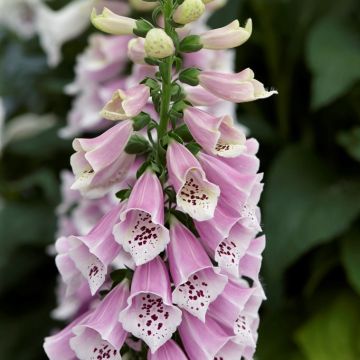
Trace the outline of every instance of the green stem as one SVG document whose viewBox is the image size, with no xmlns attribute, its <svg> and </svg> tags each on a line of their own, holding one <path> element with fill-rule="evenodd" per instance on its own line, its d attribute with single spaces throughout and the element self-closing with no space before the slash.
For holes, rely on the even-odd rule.
<svg viewBox="0 0 360 360">
<path fill-rule="evenodd" d="M 169 108 L 171 100 L 172 69 L 174 60 L 173 55 L 165 59 L 161 69 L 162 79 L 162 94 L 160 112 L 160 122 L 158 128 L 158 144 L 160 148 L 160 142 L 162 138 L 167 132 L 169 116 Z M 165 24 L 165 31 L 170 35 L 172 31 L 171 21 L 171 17 L 173 9 L 173 0 L 165 0 L 163 7 L 163 12 Z"/>
</svg>

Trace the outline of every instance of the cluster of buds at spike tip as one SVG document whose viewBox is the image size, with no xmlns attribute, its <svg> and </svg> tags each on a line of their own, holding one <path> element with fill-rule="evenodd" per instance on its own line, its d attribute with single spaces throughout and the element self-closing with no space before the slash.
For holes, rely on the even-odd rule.
<svg viewBox="0 0 360 360">
<path fill-rule="evenodd" d="M 197 20 L 209 6 L 217 6 L 222 1 L 200 0 L 131 0 L 132 6 L 138 10 L 154 9 L 153 20 L 162 15 L 163 28 L 144 19 L 138 20 L 118 15 L 106 8 L 98 15 L 95 9 L 91 16 L 93 24 L 99 29 L 115 36 L 111 37 L 116 45 L 117 35 L 127 35 L 127 55 L 135 64 L 136 74 L 131 81 L 114 82 L 100 95 L 105 99 L 100 113 L 104 132 L 91 138 L 76 138 L 73 143 L 74 152 L 70 160 L 73 172 L 71 188 L 85 198 L 102 206 L 101 214 L 85 232 L 62 235 L 56 242 L 56 264 L 60 272 L 64 296 L 73 301 L 72 320 L 65 329 L 45 339 L 44 348 L 50 360 L 76 360 L 138 358 L 152 360 L 175 360 L 253 359 L 256 348 L 259 308 L 265 297 L 259 276 L 265 242 L 261 226 L 261 213 L 258 206 L 263 187 L 257 154 L 259 145 L 255 139 L 248 139 L 233 115 L 227 114 L 225 102 L 240 103 L 266 98 L 277 92 L 266 90 L 249 68 L 234 74 L 216 71 L 199 66 L 186 67 L 188 52 L 194 57 L 204 49 L 221 52 L 241 45 L 248 40 L 252 32 L 251 19 L 242 28 L 237 20 L 224 27 L 200 34 L 178 31 L 181 26 Z M 210 107 L 223 104 L 220 115 Z M 119 70 L 111 67 L 107 80 Z M 118 51 L 117 46 L 112 45 L 112 51 Z"/>
</svg>

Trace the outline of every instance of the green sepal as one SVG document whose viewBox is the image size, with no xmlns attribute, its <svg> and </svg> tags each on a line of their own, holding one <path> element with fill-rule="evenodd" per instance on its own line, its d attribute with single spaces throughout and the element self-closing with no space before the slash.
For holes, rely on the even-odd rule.
<svg viewBox="0 0 360 360">
<path fill-rule="evenodd" d="M 199 85 L 199 78 L 198 78 L 201 71 L 199 69 L 195 68 L 188 68 L 180 72 L 179 76 L 179 80 L 183 83 L 185 83 L 192 86 L 196 86 Z"/>
<path fill-rule="evenodd" d="M 122 201 L 123 201 L 129 198 L 131 193 L 132 189 L 123 189 L 121 190 L 116 193 L 116 197 Z"/>
<path fill-rule="evenodd" d="M 125 152 L 129 154 L 143 154 L 147 152 L 151 149 L 149 142 L 143 136 L 137 134 L 133 135 L 132 135 L 127 144 L 125 148 Z"/>
<path fill-rule="evenodd" d="M 145 57 L 144 60 L 148 65 L 154 66 L 158 66 L 160 62 L 158 59 L 151 57 Z"/>
<path fill-rule="evenodd" d="M 138 131 L 144 128 L 150 123 L 152 119 L 151 119 L 150 115 L 144 112 L 142 112 L 131 120 L 133 120 L 133 127 L 134 131 Z"/>
<path fill-rule="evenodd" d="M 144 19 L 141 19 L 136 21 L 136 26 L 134 30 L 133 31 L 134 34 L 140 37 L 146 37 L 147 34 L 149 30 L 153 29 L 153 25 L 148 21 Z"/>
<path fill-rule="evenodd" d="M 186 145 L 186 146 L 189 151 L 194 155 L 196 156 L 201 149 L 201 146 L 197 143 L 194 141 L 191 142 Z"/>
<path fill-rule="evenodd" d="M 175 129 L 174 132 L 175 133 L 182 138 L 184 142 L 194 142 L 194 141 L 193 137 L 186 124 L 182 124 L 182 125 Z"/>
<path fill-rule="evenodd" d="M 200 36 L 196 35 L 191 35 L 186 37 L 180 42 L 179 47 L 179 51 L 187 53 L 196 52 L 202 49 L 204 47 L 203 46 L 200 41 Z"/>
<path fill-rule="evenodd" d="M 181 144 L 185 143 L 184 142 L 182 138 L 177 134 L 174 132 L 169 132 L 169 137 L 173 138 L 174 139 Z"/>
</svg>

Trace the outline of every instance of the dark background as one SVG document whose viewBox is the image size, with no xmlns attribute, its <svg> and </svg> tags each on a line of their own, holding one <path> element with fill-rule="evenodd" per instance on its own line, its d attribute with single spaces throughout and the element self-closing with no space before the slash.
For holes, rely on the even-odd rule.
<svg viewBox="0 0 360 360">
<path fill-rule="evenodd" d="M 250 16 L 254 23 L 254 34 L 249 41 L 238 49 L 237 70 L 250 66 L 259 80 L 278 89 L 279 95 L 263 101 L 240 105 L 238 120 L 248 126 L 261 145 L 260 156 L 265 177 L 265 192 L 262 200 L 263 226 L 267 239 L 262 276 L 268 299 L 263 307 L 257 358 L 261 360 L 360 360 L 360 135 L 360 79 L 359 2 L 354 0 L 233 0 L 210 20 L 213 26 L 225 25 L 237 15 L 242 23 Z M 63 86 L 73 79 L 73 68 L 76 56 L 86 44 L 86 34 L 64 46 L 62 63 L 57 69 L 49 69 L 37 39 L 24 42 L 11 33 L 0 30 L 0 96 L 5 99 L 8 118 L 27 112 L 57 114 L 59 119 L 57 126 L 31 138 L 11 143 L 4 149 L 0 162 L 0 292 L 0 359 L 35 360 L 44 359 L 41 346 L 43 338 L 55 324 L 48 317 L 55 304 L 54 288 L 57 272 L 52 258 L 46 254 L 46 247 L 54 242 L 55 222 L 54 209 L 59 201 L 59 171 L 68 166 L 71 142 L 57 139 L 57 130 L 63 125 L 72 100 L 63 94 Z M 55 0 L 48 4 L 58 8 L 66 2 Z"/>
</svg>

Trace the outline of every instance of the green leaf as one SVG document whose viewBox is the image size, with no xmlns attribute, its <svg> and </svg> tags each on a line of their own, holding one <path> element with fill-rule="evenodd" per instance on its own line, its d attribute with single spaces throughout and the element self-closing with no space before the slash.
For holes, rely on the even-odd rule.
<svg viewBox="0 0 360 360">
<path fill-rule="evenodd" d="M 350 130 L 339 133 L 337 137 L 337 142 L 342 146 L 343 146 L 350 156 L 352 156 L 355 160 L 360 161 L 360 127 L 358 126 Z"/>
<path fill-rule="evenodd" d="M 342 249 L 341 253 L 342 261 L 346 271 L 347 277 L 349 282 L 356 291 L 360 294 L 360 232 L 358 229 L 352 231 L 345 236 L 342 240 Z"/>
<path fill-rule="evenodd" d="M 268 238 L 265 259 L 265 265 L 269 283 L 269 290 L 280 295 L 281 277 L 285 269 L 305 253 L 317 245 L 327 242 L 342 234 L 351 224 L 360 212 L 360 201 L 353 201 L 360 198 L 360 181 L 348 182 L 336 181 L 335 175 L 324 163 L 311 152 L 295 145 L 283 151 L 275 161 L 269 173 L 264 201 L 264 210 L 265 230 Z M 273 300 L 279 300 L 274 295 Z"/>
<path fill-rule="evenodd" d="M 359 299 L 353 296 L 342 294 L 331 303 L 328 307 L 318 310 L 314 316 L 298 330 L 295 337 L 304 354 L 308 360 L 327 360 L 331 359 L 352 360 L 356 360 L 360 358 L 360 314 Z"/>
<path fill-rule="evenodd" d="M 148 152 L 151 148 L 149 143 L 143 136 L 135 134 L 136 135 L 132 135 L 127 144 L 125 148 L 125 151 L 129 154 L 142 154 Z"/>
<path fill-rule="evenodd" d="M 314 77 L 312 100 L 312 108 L 317 109 L 327 105 L 341 96 L 360 78 L 360 42 L 357 34 L 346 27 L 336 19 L 328 17 L 315 24 L 309 36 L 306 52 L 307 61 Z"/>
</svg>

